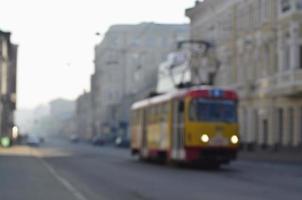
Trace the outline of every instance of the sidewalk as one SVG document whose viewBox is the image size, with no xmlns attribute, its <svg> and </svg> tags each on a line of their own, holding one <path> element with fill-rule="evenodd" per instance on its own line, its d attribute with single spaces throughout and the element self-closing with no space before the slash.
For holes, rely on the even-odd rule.
<svg viewBox="0 0 302 200">
<path fill-rule="evenodd" d="M 26 146 L 11 146 L 13 147 L 6 148 L 0 147 L 0 156 L 30 156 L 31 154 L 31 149 Z"/>
<path fill-rule="evenodd" d="M 238 156 L 238 160 L 260 161 L 273 162 L 279 163 L 298 164 L 302 164 L 302 150 L 295 150 L 297 151 L 289 150 L 276 151 L 268 150 L 257 150 L 251 151 L 241 150 Z"/>
</svg>

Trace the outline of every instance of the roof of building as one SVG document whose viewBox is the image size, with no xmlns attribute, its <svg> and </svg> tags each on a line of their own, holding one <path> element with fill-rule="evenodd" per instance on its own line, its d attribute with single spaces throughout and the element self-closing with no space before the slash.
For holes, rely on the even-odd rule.
<svg viewBox="0 0 302 200">
<path fill-rule="evenodd" d="M 207 12 L 211 12 L 216 8 L 224 3 L 225 5 L 226 1 L 224 0 L 210 0 L 198 1 L 198 0 L 194 3 L 196 4 L 191 8 L 186 9 L 185 13 L 187 17 L 192 18 L 194 18 L 195 15 L 200 15 L 202 13 Z"/>
</svg>

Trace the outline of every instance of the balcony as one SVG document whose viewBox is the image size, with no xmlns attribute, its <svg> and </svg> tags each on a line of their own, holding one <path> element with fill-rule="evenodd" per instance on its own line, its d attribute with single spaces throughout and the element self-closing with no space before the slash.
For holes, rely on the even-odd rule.
<svg viewBox="0 0 302 200">
<path fill-rule="evenodd" d="M 263 78 L 259 79 L 253 83 L 249 92 L 253 92 L 256 96 L 262 97 L 267 96 L 296 96 L 302 94 L 302 69 L 296 69 L 294 70 L 287 70 L 289 71 L 280 72 L 270 77 Z"/>
<path fill-rule="evenodd" d="M 294 69 L 296 70 L 291 70 L 280 73 L 276 75 L 275 76 L 276 84 L 273 91 L 274 95 L 275 95 L 296 96 L 302 93 L 302 69 Z"/>
</svg>

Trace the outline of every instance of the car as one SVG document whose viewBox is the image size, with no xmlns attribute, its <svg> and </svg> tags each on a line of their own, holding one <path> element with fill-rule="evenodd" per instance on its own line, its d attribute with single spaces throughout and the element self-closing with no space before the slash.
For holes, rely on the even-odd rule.
<svg viewBox="0 0 302 200">
<path fill-rule="evenodd" d="M 96 136 L 94 137 L 93 137 L 91 141 L 93 145 L 104 145 L 105 143 L 104 138 L 103 140 L 100 136 Z"/>
<path fill-rule="evenodd" d="M 27 145 L 36 147 L 40 145 L 40 140 L 37 136 L 31 135 L 27 137 L 26 142 Z"/>
<path fill-rule="evenodd" d="M 79 142 L 79 137 L 76 135 L 71 135 L 70 140 L 72 143 L 76 143 Z"/>
<path fill-rule="evenodd" d="M 44 143 L 45 142 L 45 138 L 41 136 L 39 137 L 40 143 Z"/>
<path fill-rule="evenodd" d="M 120 136 L 118 136 L 115 141 L 115 145 L 116 147 L 127 148 L 130 146 L 130 142 L 128 138 Z"/>
</svg>

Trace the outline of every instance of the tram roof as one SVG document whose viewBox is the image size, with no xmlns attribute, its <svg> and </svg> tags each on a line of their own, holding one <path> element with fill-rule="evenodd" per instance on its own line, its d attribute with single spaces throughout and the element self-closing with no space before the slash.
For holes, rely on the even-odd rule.
<svg viewBox="0 0 302 200">
<path fill-rule="evenodd" d="M 218 89 L 224 91 L 231 91 L 235 93 L 235 91 L 229 88 L 218 87 L 208 86 L 198 86 L 190 88 L 176 90 L 168 93 L 163 94 L 158 96 L 152 97 L 136 102 L 132 105 L 131 109 L 135 110 L 136 109 L 142 108 L 151 105 L 153 105 L 165 102 L 170 100 L 173 99 L 186 96 L 188 94 L 193 92 L 206 91 L 210 91 L 216 89 Z"/>
</svg>

